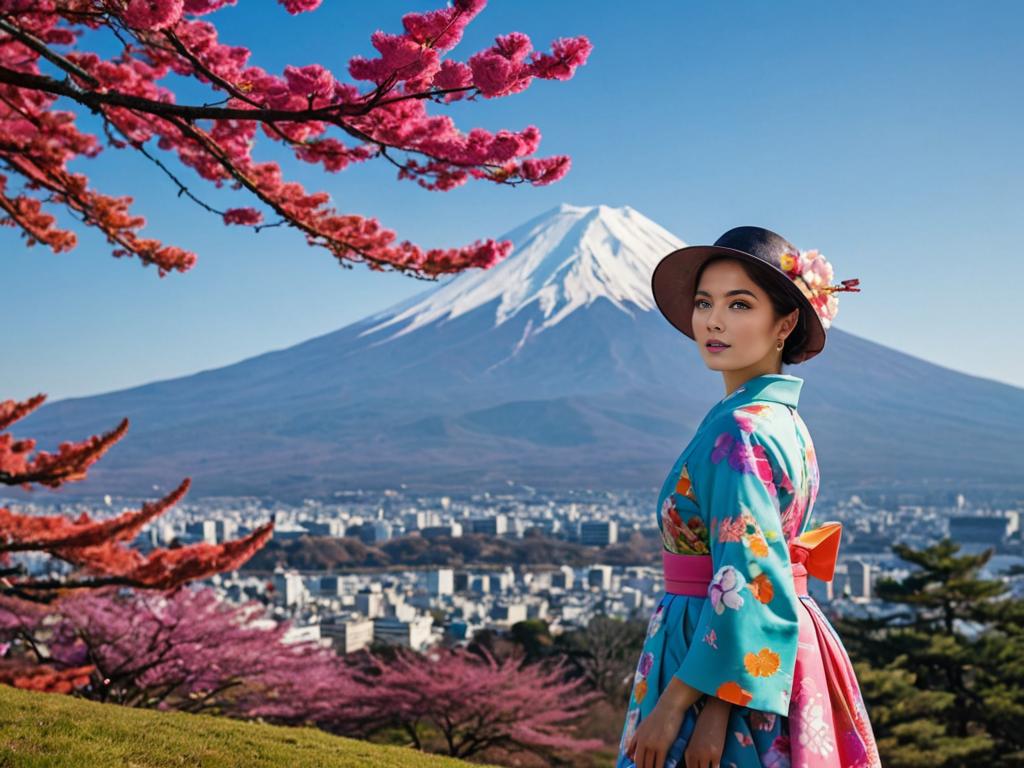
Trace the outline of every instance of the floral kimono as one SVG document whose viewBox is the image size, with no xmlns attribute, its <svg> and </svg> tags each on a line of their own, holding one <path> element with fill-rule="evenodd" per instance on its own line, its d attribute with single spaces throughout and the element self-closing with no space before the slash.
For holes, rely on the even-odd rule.
<svg viewBox="0 0 1024 768">
<path fill-rule="evenodd" d="M 820 480 L 810 434 L 796 410 L 803 379 L 787 374 L 764 374 L 750 379 L 712 407 L 666 477 L 658 499 L 657 516 L 664 549 L 680 555 L 710 555 L 713 576 L 705 598 L 665 592 L 651 615 L 626 714 L 616 768 L 633 768 L 634 762 L 624 753 L 640 721 L 652 711 L 660 695 L 674 676 L 710 696 L 732 703 L 721 762 L 722 768 L 769 766 L 773 768 L 877 768 L 881 765 L 853 671 L 843 646 L 812 598 L 796 593 L 788 543 L 806 531 Z M 686 713 L 664 768 L 685 765 L 683 757 L 705 697 Z"/>
</svg>

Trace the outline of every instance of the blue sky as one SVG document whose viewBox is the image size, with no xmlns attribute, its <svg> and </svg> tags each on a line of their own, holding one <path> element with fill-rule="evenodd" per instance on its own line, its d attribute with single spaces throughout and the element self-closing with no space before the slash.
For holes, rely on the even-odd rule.
<svg viewBox="0 0 1024 768">
<path fill-rule="evenodd" d="M 1019 339 L 1024 326 L 1018 229 L 1024 213 L 1024 157 L 1019 144 L 1024 115 L 1024 6 L 1015 2 L 650 2 L 520 2 L 492 0 L 451 55 L 462 60 L 510 30 L 526 32 L 540 49 L 559 36 L 587 34 L 596 46 L 588 64 L 569 82 L 538 81 L 522 94 L 450 108 L 461 128 L 521 128 L 536 123 L 543 135 L 540 155 L 570 153 L 574 168 L 563 181 L 545 188 L 474 183 L 443 194 L 395 180 L 392 167 L 379 162 L 332 175 L 288 161 L 285 175 L 330 193 L 338 210 L 373 216 L 424 247 L 458 245 L 501 234 L 558 203 L 630 205 L 690 243 L 712 242 L 733 225 L 755 224 L 776 230 L 802 248 L 819 248 L 836 267 L 836 279 L 859 277 L 863 292 L 842 294 L 836 327 L 950 368 L 1024 387 L 1024 362 Z M 8 330 L 0 371 L 0 400 L 47 392 L 50 400 L 102 392 L 213 368 L 327 333 L 430 286 L 409 277 L 340 267 L 326 251 L 310 248 L 295 230 L 250 231 L 225 225 L 175 193 L 169 181 L 140 156 L 108 148 L 97 158 L 73 164 L 107 194 L 131 195 L 149 223 L 143 234 L 196 251 L 200 260 L 192 271 L 163 278 L 134 261 L 114 259 L 104 239 L 80 228 L 78 249 L 61 255 L 26 245 L 12 229 L 0 230 Z M 247 2 L 214 14 L 223 41 L 253 48 L 252 62 L 279 73 L 286 64 L 322 63 L 341 77 L 351 54 L 372 55 L 368 35 L 377 28 L 399 32 L 402 13 L 438 7 L 432 1 L 355 3 L 326 0 L 318 12 L 290 18 L 277 4 Z M 194 191 L 218 206 L 246 205 L 250 202 L 207 186 L 183 169 Z M 280 158 L 276 148 L 264 143 L 260 159 Z M 95 131 L 95 123 L 83 115 L 79 125 Z"/>
</svg>

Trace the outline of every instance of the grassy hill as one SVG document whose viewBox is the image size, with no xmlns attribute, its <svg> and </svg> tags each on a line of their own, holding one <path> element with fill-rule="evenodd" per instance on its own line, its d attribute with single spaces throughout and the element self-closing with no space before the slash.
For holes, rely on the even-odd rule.
<svg viewBox="0 0 1024 768">
<path fill-rule="evenodd" d="M 211 716 L 137 709 L 92 702 L 63 695 L 28 692 L 0 684 L 0 768 L 19 766 L 83 768 L 94 766 L 130 766 L 136 768 L 199 766 L 214 768 L 233 766 L 308 768 L 376 767 L 383 768 L 466 768 L 468 763 L 404 748 L 372 744 L 368 742 L 333 736 L 315 729 L 274 726 Z"/>
</svg>

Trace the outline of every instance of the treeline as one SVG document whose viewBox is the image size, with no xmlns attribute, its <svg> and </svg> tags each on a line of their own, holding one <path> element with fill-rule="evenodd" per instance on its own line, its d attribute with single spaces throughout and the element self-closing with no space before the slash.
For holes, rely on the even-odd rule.
<svg viewBox="0 0 1024 768">
<path fill-rule="evenodd" d="M 601 548 L 553 539 L 538 532 L 528 532 L 522 539 L 481 534 L 467 534 L 460 537 L 440 536 L 427 539 L 417 533 L 392 539 L 376 545 L 369 545 L 355 537 L 322 537 L 304 536 L 288 541 L 272 540 L 246 564 L 245 569 L 269 571 L 280 565 L 301 570 L 349 571 L 355 568 L 504 566 L 509 565 L 550 566 L 565 565 L 581 567 L 597 563 L 613 565 L 657 564 L 660 553 L 656 531 L 635 531 L 627 541 Z"/>
<path fill-rule="evenodd" d="M 947 539 L 920 550 L 897 544 L 891 549 L 912 567 L 911 575 L 900 581 L 884 579 L 875 586 L 878 597 L 892 608 L 882 617 L 834 622 L 855 664 L 885 768 L 957 768 L 982 765 L 991 768 L 1009 768 L 1024 765 L 1024 602 L 1007 583 L 1021 574 L 1013 569 L 1002 578 L 982 578 L 979 573 L 993 555 L 992 548 L 977 554 L 959 554 L 959 545 Z"/>
</svg>

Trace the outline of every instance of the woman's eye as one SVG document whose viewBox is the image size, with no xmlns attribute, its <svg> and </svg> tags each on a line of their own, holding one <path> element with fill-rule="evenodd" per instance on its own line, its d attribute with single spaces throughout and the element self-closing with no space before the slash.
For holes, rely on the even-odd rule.
<svg viewBox="0 0 1024 768">
<path fill-rule="evenodd" d="M 739 300 L 732 302 L 731 306 L 739 305 L 745 309 L 749 309 L 749 305 L 745 302 Z M 706 300 L 698 299 L 694 304 L 699 308 L 703 308 L 703 305 L 709 304 Z"/>
</svg>

